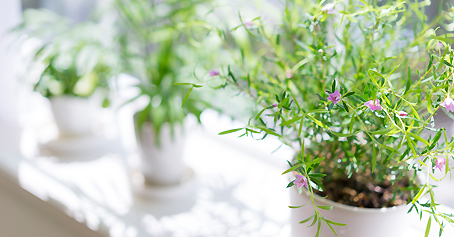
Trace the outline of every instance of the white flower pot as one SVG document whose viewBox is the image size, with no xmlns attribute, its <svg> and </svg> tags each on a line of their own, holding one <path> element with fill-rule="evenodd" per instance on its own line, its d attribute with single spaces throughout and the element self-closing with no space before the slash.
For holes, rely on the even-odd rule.
<svg viewBox="0 0 454 237">
<path fill-rule="evenodd" d="M 173 138 L 171 135 L 170 125 L 166 123 L 162 127 L 160 133 L 160 145 L 157 147 L 155 133 L 152 126 L 149 122 L 145 122 L 142 127 L 140 135 L 137 131 L 137 127 L 136 122 L 136 136 L 139 153 L 141 160 L 141 170 L 147 184 L 152 185 L 179 185 L 187 174 L 187 168 L 183 160 L 183 152 L 185 141 L 184 133 L 180 125 L 175 125 Z"/>
<path fill-rule="evenodd" d="M 346 226 L 338 226 L 332 225 L 337 233 L 337 237 L 392 237 L 405 236 L 410 217 L 407 213 L 409 207 L 405 205 L 388 208 L 361 208 L 344 205 L 325 199 L 315 199 L 316 205 L 329 205 L 334 207 L 329 211 L 319 209 L 321 214 L 327 219 L 336 222 L 346 224 Z M 310 227 L 306 227 L 312 223 L 312 220 L 302 224 L 298 223 L 314 214 L 314 209 L 306 190 L 300 195 L 296 187 L 290 188 L 291 206 L 297 206 L 307 204 L 303 207 L 291 210 L 292 237 L 315 237 L 317 230 L 317 225 Z M 323 228 L 320 237 L 336 237 L 327 225 L 323 222 Z"/>
<path fill-rule="evenodd" d="M 89 135 L 93 134 L 93 127 L 95 123 L 96 119 L 96 108 L 93 102 L 90 98 L 84 98 L 68 96 L 56 96 L 50 98 L 51 107 L 54 117 L 55 122 L 59 131 L 60 137 L 71 137 Z"/>
</svg>

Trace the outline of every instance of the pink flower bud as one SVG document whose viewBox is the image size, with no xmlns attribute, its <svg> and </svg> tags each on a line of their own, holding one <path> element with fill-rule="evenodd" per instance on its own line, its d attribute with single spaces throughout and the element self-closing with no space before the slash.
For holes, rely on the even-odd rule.
<svg viewBox="0 0 454 237">
<path fill-rule="evenodd" d="M 254 26 L 255 23 L 251 20 L 253 19 L 248 18 L 244 20 L 243 23 L 245 27 L 249 28 L 253 26 Z"/>
<path fill-rule="evenodd" d="M 398 116 L 403 117 L 408 115 L 408 113 L 404 111 L 398 111 L 397 114 L 398 112 Z"/>
<path fill-rule="evenodd" d="M 291 70 L 292 69 L 287 69 L 286 72 L 286 78 L 288 79 L 293 78 L 293 74 Z"/>
<path fill-rule="evenodd" d="M 219 75 L 219 71 L 217 71 L 213 69 L 212 68 L 209 72 L 210 77 L 211 76 L 215 76 Z"/>
<path fill-rule="evenodd" d="M 330 3 L 326 5 L 322 8 L 322 11 L 324 11 L 328 14 L 335 14 L 336 12 L 335 7 L 333 3 Z"/>
</svg>

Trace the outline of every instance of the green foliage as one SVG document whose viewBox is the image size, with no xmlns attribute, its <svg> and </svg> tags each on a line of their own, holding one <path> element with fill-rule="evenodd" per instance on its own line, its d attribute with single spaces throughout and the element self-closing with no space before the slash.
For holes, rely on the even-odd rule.
<svg viewBox="0 0 454 237">
<path fill-rule="evenodd" d="M 46 10 L 37 10 L 31 9 L 24 12 L 22 23 L 13 30 L 26 35 L 26 42 L 33 40 L 38 40 L 40 46 L 35 50 L 30 69 L 42 67 L 39 78 L 34 85 L 34 89 L 46 97 L 62 95 L 67 95 L 83 97 L 88 97 L 99 87 L 108 89 L 108 80 L 113 74 L 113 69 L 116 64 L 115 57 L 111 50 L 112 44 L 106 41 L 106 37 L 110 37 L 108 33 L 99 23 L 89 21 L 77 24 L 66 18 Z M 103 103 L 104 107 L 109 103 Z M 102 36 L 99 32 L 103 32 Z"/>
<path fill-rule="evenodd" d="M 250 48 L 239 46 L 225 39 L 229 32 L 219 28 L 215 31 L 225 42 L 224 46 L 235 60 L 220 76 L 226 83 L 254 99 L 259 112 L 252 116 L 243 136 L 258 134 L 277 136 L 284 144 L 294 148 L 299 155 L 290 163 L 290 168 L 283 173 L 297 172 L 311 181 L 308 190 L 315 209 L 315 214 L 302 222 L 314 221 L 309 226 L 317 224 L 319 231 L 323 223 L 329 226 L 338 224 L 325 219 L 317 210 L 330 208 L 315 206 L 313 189 L 323 189 L 322 179 L 330 181 L 340 176 L 362 175 L 377 185 L 387 181 L 392 183 L 409 176 L 409 171 L 417 173 L 423 171 L 429 173 L 428 179 L 418 183 L 415 175 L 411 176 L 410 187 L 405 187 L 412 192 L 412 204 L 432 216 L 442 228 L 441 217 L 450 223 L 449 214 L 437 212 L 429 177 L 435 179 L 432 175 L 436 158 L 446 157 L 445 176 L 450 171 L 449 162 L 453 157 L 454 142 L 448 138 L 440 139 L 444 129 L 434 129 L 433 117 L 446 98 L 452 98 L 454 52 L 450 46 L 452 34 L 435 26 L 454 18 L 453 8 L 447 8 L 432 22 L 428 22 L 423 12 L 427 2 L 399 0 L 395 1 L 332 1 L 333 14 L 326 10 L 327 2 L 312 0 L 286 0 L 281 22 L 277 25 L 268 25 L 259 17 L 246 24 L 240 16 L 241 25 L 232 29 L 232 34 L 244 30 L 249 34 Z M 372 110 L 364 103 L 379 100 L 381 110 Z M 341 100 L 336 103 L 327 98 L 338 89 Z M 420 198 L 427 195 L 432 200 L 428 206 L 419 203 Z M 219 134 L 225 134 L 238 131 L 243 129 L 232 129 Z M 409 115 L 402 115 L 402 111 Z"/>
<path fill-rule="evenodd" d="M 141 80 L 137 86 L 140 90 L 140 94 L 149 97 L 148 107 L 139 112 L 138 131 L 146 121 L 151 123 L 158 138 L 161 127 L 164 123 L 169 123 L 172 129 L 177 124 L 181 124 L 186 114 L 193 114 L 199 119 L 203 109 L 209 105 L 198 97 L 196 88 L 200 85 L 185 82 L 192 78 L 194 69 L 193 62 L 197 61 L 198 51 L 201 46 L 199 42 L 208 32 L 206 23 L 202 21 L 202 17 L 197 14 L 201 4 L 207 2 L 198 0 L 182 1 L 173 0 L 163 1 L 133 0 L 115 0 L 115 6 L 118 12 L 118 22 L 119 32 L 118 39 L 120 43 L 119 48 L 121 54 L 123 71 L 136 77 Z"/>
</svg>

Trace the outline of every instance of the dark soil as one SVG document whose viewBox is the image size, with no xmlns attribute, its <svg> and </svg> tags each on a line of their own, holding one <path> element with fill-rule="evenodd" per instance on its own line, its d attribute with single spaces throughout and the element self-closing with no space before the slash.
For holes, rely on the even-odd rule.
<svg viewBox="0 0 454 237">
<path fill-rule="evenodd" d="M 325 188 L 323 193 L 316 190 L 313 191 L 321 196 L 327 196 L 327 198 L 333 201 L 351 206 L 370 208 L 377 208 L 390 207 L 405 204 L 410 200 L 410 193 L 407 191 L 403 191 L 397 192 L 396 189 L 400 190 L 409 186 L 409 181 L 407 177 L 397 181 L 392 185 L 390 181 L 386 180 L 381 184 L 376 185 L 370 182 L 370 178 L 359 175 L 353 175 L 349 180 L 346 176 L 335 180 L 324 180 L 324 184 Z"/>
</svg>

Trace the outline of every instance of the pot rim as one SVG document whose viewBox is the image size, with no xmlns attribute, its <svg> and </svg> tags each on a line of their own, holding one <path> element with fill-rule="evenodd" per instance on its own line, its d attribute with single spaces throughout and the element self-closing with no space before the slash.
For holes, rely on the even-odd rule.
<svg viewBox="0 0 454 237">
<path fill-rule="evenodd" d="M 344 204 L 333 201 L 326 198 L 324 198 L 319 195 L 314 193 L 315 199 L 315 200 L 334 207 L 337 208 L 349 211 L 367 213 L 378 213 L 391 212 L 407 208 L 407 204 L 398 205 L 398 206 L 389 207 L 377 208 L 373 208 L 357 207 Z M 300 195 L 299 192 L 298 191 L 298 196 L 303 194 L 309 197 L 309 193 L 307 189 L 303 189 L 303 192 Z"/>
</svg>

